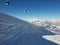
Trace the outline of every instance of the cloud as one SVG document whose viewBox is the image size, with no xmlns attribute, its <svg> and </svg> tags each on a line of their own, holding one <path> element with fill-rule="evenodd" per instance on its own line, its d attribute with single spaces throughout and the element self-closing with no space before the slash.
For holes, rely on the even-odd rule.
<svg viewBox="0 0 60 45">
<path fill-rule="evenodd" d="M 39 25 L 40 25 L 44 22 L 49 22 L 55 25 L 60 26 L 60 19 L 29 19 L 25 20 L 27 21 L 34 24 Z"/>
</svg>

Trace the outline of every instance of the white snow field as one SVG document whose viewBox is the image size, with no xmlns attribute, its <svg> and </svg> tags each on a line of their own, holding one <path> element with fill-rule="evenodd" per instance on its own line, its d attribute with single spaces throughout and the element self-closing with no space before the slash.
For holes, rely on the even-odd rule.
<svg viewBox="0 0 60 45">
<path fill-rule="evenodd" d="M 60 45 L 60 19 L 44 19 L 42 22 L 42 19 L 31 19 L 27 20 L 27 21 L 36 25 L 44 27 L 45 29 L 53 33 L 55 33 L 55 35 L 43 35 L 42 37 L 53 42 L 58 43 L 56 44 Z"/>
<path fill-rule="evenodd" d="M 60 32 L 60 28 L 57 28 L 56 26 L 52 26 L 52 24 L 50 22 L 42 22 L 42 25 L 39 26 L 39 25 L 35 25 L 36 23 L 35 22 L 31 23 L 27 21 L 22 20 L 15 17 L 13 17 L 9 15 L 0 12 L 0 45 L 59 45 L 56 43 L 52 41 L 43 38 L 44 35 L 56 35 L 56 34 L 60 34 L 59 32 Z M 39 22 L 38 20 L 37 22 Z M 34 25 L 33 23 L 35 23 Z M 38 24 L 38 23 L 37 23 Z M 40 24 L 40 23 L 39 23 Z M 48 30 L 49 29 L 49 30 Z M 51 30 L 50 30 L 51 29 Z"/>
<path fill-rule="evenodd" d="M 48 40 L 52 41 L 58 44 L 59 45 L 60 45 L 60 35 L 47 35 L 42 37 Z"/>
</svg>

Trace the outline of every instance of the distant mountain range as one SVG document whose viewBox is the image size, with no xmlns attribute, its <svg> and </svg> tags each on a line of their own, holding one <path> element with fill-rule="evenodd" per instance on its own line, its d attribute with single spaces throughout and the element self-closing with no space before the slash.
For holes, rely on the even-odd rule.
<svg viewBox="0 0 60 45">
<path fill-rule="evenodd" d="M 35 24 L 29 22 L 28 21 L 23 21 L 23 20 L 11 16 L 0 12 L 0 45 L 57 45 L 56 43 L 47 40 L 46 39 L 42 38 L 43 35 L 55 35 L 55 34 L 60 34 L 58 30 L 57 33 L 52 32 L 50 29 L 55 29 L 55 28 L 60 30 L 59 28 L 56 27 L 51 25 L 51 23 L 50 22 L 48 23 L 48 22 L 43 22 L 43 25 L 39 26 L 38 25 L 35 25 L 36 23 L 34 22 Z M 44 26 L 46 24 L 46 26 Z M 39 21 L 36 21 L 39 22 Z M 50 26 L 52 26 L 50 27 Z M 38 24 L 38 23 L 37 24 Z M 47 23 L 47 24 L 46 23 Z M 48 30 L 49 29 L 49 30 Z M 55 31 L 55 30 L 54 31 Z"/>
</svg>

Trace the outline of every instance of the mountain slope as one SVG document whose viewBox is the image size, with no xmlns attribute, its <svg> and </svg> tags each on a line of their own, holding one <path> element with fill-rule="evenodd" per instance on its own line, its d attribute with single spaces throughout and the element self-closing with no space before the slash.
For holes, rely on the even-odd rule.
<svg viewBox="0 0 60 45">
<path fill-rule="evenodd" d="M 52 32 L 56 34 L 60 34 L 60 20 L 58 19 L 30 19 L 26 21 L 28 21 L 28 22 L 36 25 L 44 27 L 45 29 Z"/>
<path fill-rule="evenodd" d="M 50 41 L 46 40 L 41 37 L 44 35 L 53 35 L 55 34 L 47 30 L 43 27 L 40 27 L 38 26 L 27 22 L 16 18 L 8 15 L 6 14 L 0 13 L 0 45 L 56 45 L 56 44 Z M 42 44 L 42 42 L 43 42 L 43 43 Z"/>
</svg>

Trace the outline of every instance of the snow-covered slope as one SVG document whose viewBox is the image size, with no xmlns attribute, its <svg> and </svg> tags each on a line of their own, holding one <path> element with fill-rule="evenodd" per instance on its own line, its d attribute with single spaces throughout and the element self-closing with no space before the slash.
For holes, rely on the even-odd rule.
<svg viewBox="0 0 60 45">
<path fill-rule="evenodd" d="M 58 43 L 58 45 L 60 45 L 60 35 L 46 35 L 42 37 L 48 40 L 52 41 L 56 43 Z"/>
<path fill-rule="evenodd" d="M 30 20 L 26 20 L 29 22 L 36 25 L 41 26 L 50 31 L 56 34 L 60 34 L 60 20 L 56 19 L 28 19 Z"/>
<path fill-rule="evenodd" d="M 53 33 L 47 30 L 43 27 L 42 26 L 40 27 L 31 23 L 29 23 L 20 19 L 18 19 L 16 18 L 3 13 L 0 13 L 0 45 L 56 45 L 56 43 L 54 43 L 43 38 L 41 37 L 44 35 L 54 35 L 56 33 Z"/>
<path fill-rule="evenodd" d="M 51 41 L 57 43 L 57 45 L 60 45 L 60 19 L 30 19 L 26 21 L 29 21 L 27 22 L 40 26 L 38 27 L 42 27 L 51 32 L 55 34 L 56 35 L 44 35 L 42 36 L 43 38 Z"/>
</svg>

